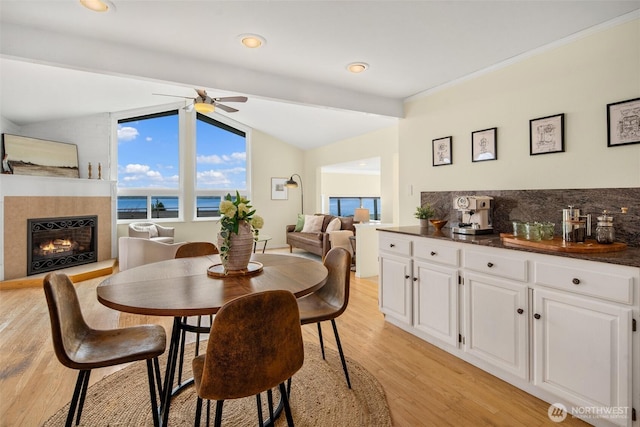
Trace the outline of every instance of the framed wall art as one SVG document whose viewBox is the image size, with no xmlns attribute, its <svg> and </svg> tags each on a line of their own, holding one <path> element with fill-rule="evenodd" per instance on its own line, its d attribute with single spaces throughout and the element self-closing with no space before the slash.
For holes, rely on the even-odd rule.
<svg viewBox="0 0 640 427">
<path fill-rule="evenodd" d="M 8 134 L 2 134 L 2 172 L 20 175 L 50 176 L 57 177 L 79 178 L 78 155 L 77 145 L 73 144 L 57 142 Z"/>
<path fill-rule="evenodd" d="M 285 185 L 287 178 L 271 178 L 271 200 L 288 200 L 288 189 Z"/>
<path fill-rule="evenodd" d="M 493 160 L 497 160 L 497 127 L 472 132 L 472 161 L 475 162 Z"/>
<path fill-rule="evenodd" d="M 629 100 L 613 103 L 607 105 L 607 127 L 608 147 L 640 143 L 640 98 L 636 98 Z"/>
<path fill-rule="evenodd" d="M 557 152 L 564 152 L 564 114 L 556 114 L 558 115 L 549 116 L 530 120 L 530 155 L 547 154 Z"/>
<path fill-rule="evenodd" d="M 433 166 L 448 165 L 452 164 L 452 136 L 447 136 L 449 137 L 445 137 L 432 140 L 432 156 Z"/>
</svg>

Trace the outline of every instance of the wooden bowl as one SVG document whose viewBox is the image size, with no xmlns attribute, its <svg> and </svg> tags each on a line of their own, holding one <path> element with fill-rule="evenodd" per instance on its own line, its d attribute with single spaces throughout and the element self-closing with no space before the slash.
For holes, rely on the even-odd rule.
<svg viewBox="0 0 640 427">
<path fill-rule="evenodd" d="M 444 220 L 432 219 L 430 221 L 431 223 L 437 231 L 440 231 L 448 222 L 448 220 Z"/>
</svg>

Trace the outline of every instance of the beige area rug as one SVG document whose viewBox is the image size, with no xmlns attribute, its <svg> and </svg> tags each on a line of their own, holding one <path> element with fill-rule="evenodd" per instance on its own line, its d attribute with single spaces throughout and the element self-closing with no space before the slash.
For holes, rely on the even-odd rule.
<svg viewBox="0 0 640 427">
<path fill-rule="evenodd" d="M 310 426 L 370 426 L 383 427 L 392 425 L 389 411 L 383 389 L 374 376 L 356 362 L 347 358 L 347 364 L 352 385 L 351 391 L 347 386 L 338 353 L 326 347 L 326 360 L 322 359 L 318 344 L 305 341 L 305 364 L 292 380 L 291 405 L 295 425 L 303 427 Z M 89 388 L 81 419 L 81 426 L 152 426 L 146 367 L 146 362 L 137 362 L 105 378 Z M 255 397 L 225 401 L 222 426 L 250 426 L 258 423 Z M 191 386 L 173 398 L 170 409 L 169 426 L 193 426 L 194 422 L 196 399 L 195 389 Z M 67 403 L 43 425 L 48 427 L 64 425 L 69 407 Z M 185 361 L 190 361 L 193 356 L 194 344 L 189 344 Z M 276 426 L 287 426 L 284 413 L 277 419 Z M 211 424 L 215 413 L 215 402 L 211 402 Z M 185 363 L 187 378 L 191 376 L 190 363 Z M 202 426 L 205 422 L 206 402 L 203 406 Z M 279 393 L 274 391 L 274 401 L 279 399 Z M 262 394 L 262 402 L 266 404 L 266 393 Z"/>
</svg>

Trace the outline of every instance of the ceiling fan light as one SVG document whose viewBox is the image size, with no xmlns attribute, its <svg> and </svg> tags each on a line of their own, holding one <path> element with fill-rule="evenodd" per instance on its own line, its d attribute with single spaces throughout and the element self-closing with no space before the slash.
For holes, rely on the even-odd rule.
<svg viewBox="0 0 640 427">
<path fill-rule="evenodd" d="M 362 62 L 356 62 L 348 64 L 347 66 L 347 70 L 352 73 L 357 74 L 366 71 L 369 67 L 370 66 L 366 63 Z"/>
<path fill-rule="evenodd" d="M 245 47 L 253 49 L 258 48 L 265 44 L 266 40 L 261 36 L 254 34 L 242 34 L 238 36 L 240 41 Z"/>
<path fill-rule="evenodd" d="M 205 114 L 214 112 L 215 108 L 216 107 L 212 104 L 200 102 L 198 102 L 194 104 L 194 106 L 195 110 L 199 113 Z"/>
<path fill-rule="evenodd" d="M 106 12 L 114 8 L 113 4 L 109 1 L 103 0 L 80 0 L 80 3 L 85 7 L 93 11 L 98 12 Z"/>
</svg>

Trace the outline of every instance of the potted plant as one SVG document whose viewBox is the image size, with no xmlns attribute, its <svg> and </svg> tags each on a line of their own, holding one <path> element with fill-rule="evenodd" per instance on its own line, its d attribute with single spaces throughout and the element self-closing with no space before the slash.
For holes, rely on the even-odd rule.
<svg viewBox="0 0 640 427">
<path fill-rule="evenodd" d="M 431 205 L 428 203 L 423 206 L 417 206 L 414 216 L 420 220 L 420 226 L 425 228 L 428 227 L 428 220 L 434 216 L 435 212 Z"/>
<path fill-rule="evenodd" d="M 259 230 L 264 224 L 263 218 L 255 214 L 256 210 L 251 206 L 250 201 L 240 195 L 236 189 L 236 197 L 234 198 L 228 193 L 220 203 L 220 210 L 222 217 L 220 221 L 221 225 L 221 229 L 218 235 L 218 241 L 220 256 L 224 269 L 225 275 L 229 271 L 241 271 L 246 269 L 250 259 L 254 241 L 258 236 Z"/>
</svg>

